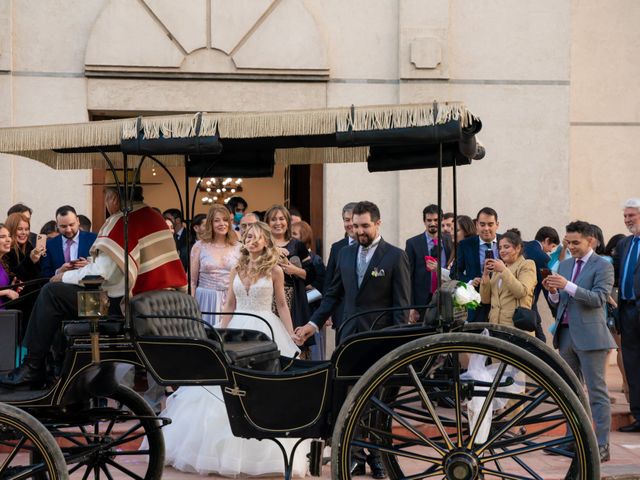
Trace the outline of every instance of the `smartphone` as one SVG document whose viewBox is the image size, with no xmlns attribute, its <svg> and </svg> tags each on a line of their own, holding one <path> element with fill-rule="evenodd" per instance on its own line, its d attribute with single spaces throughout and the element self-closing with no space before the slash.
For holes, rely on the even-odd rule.
<svg viewBox="0 0 640 480">
<path fill-rule="evenodd" d="M 46 245 L 47 237 L 45 234 L 39 234 L 37 235 L 36 244 L 36 249 L 44 250 L 46 249 Z"/>
<path fill-rule="evenodd" d="M 543 280 L 547 277 L 552 273 L 550 269 L 548 268 L 542 268 L 540 269 L 541 277 Z"/>
<path fill-rule="evenodd" d="M 485 259 L 494 259 L 494 255 L 492 250 L 487 250 L 487 251 L 485 255 Z"/>
</svg>

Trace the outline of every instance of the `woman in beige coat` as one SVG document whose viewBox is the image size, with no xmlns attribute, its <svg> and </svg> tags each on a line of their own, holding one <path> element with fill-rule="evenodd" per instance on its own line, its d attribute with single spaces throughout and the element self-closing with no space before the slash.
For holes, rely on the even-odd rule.
<svg viewBox="0 0 640 480">
<path fill-rule="evenodd" d="M 534 289 L 537 283 L 535 262 L 523 258 L 523 243 L 518 231 L 513 229 L 506 232 L 499 241 L 499 254 L 501 259 L 489 259 L 485 261 L 483 274 L 480 286 L 480 292 L 482 303 L 491 303 L 491 309 L 489 315 L 489 322 L 513 326 L 512 318 L 515 310 L 519 305 L 528 309 L 532 307 Z"/>
</svg>

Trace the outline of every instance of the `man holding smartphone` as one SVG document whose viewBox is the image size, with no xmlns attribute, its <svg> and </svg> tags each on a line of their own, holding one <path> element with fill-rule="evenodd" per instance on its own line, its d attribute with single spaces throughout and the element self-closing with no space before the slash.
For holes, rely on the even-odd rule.
<svg viewBox="0 0 640 480">
<path fill-rule="evenodd" d="M 57 209 L 56 214 L 56 221 L 58 230 L 61 235 L 47 240 L 46 245 L 47 255 L 41 259 L 41 271 L 43 277 L 50 278 L 57 274 L 84 267 L 88 263 L 86 259 L 88 258 L 90 249 L 96 239 L 96 234 L 91 232 L 87 232 L 80 230 L 78 217 L 73 206 L 66 205 Z"/>
<path fill-rule="evenodd" d="M 498 214 L 493 208 L 485 207 L 478 212 L 476 223 L 478 235 L 466 238 L 459 243 L 457 251 L 455 264 L 453 270 L 456 279 L 467 283 L 471 281 L 475 288 L 479 288 L 483 268 L 486 258 L 498 258 L 498 242 L 501 236 L 496 233 L 499 227 Z M 472 322 L 480 322 L 487 321 L 490 308 L 490 304 L 482 304 L 475 310 L 469 310 L 467 321 Z"/>
<path fill-rule="evenodd" d="M 588 222 L 576 221 L 566 225 L 566 238 L 572 257 L 563 261 L 559 265 L 557 274 L 550 274 L 543 280 L 543 286 L 549 291 L 549 300 L 558 305 L 553 341 L 553 345 L 578 377 L 586 384 L 591 411 L 593 417 L 601 462 L 608 461 L 610 457 L 609 444 L 609 434 L 611 423 L 611 406 L 605 376 L 607 355 L 616 345 L 606 325 L 605 306 L 612 289 L 614 281 L 614 268 L 609 262 L 596 254 L 591 247 L 594 234 L 592 226 Z"/>
</svg>

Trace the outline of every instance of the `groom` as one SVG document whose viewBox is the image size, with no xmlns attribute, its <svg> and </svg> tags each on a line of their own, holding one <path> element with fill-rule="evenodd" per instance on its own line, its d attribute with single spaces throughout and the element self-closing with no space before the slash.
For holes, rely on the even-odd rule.
<svg viewBox="0 0 640 480">
<path fill-rule="evenodd" d="M 380 313 L 359 316 L 344 324 L 352 315 L 368 310 L 395 307 L 409 307 L 410 301 L 411 283 L 408 258 L 403 250 L 387 243 L 380 237 L 379 230 L 381 225 L 380 212 L 377 206 L 371 202 L 363 201 L 356 204 L 353 210 L 352 222 L 357 242 L 342 249 L 338 256 L 336 269 L 318 309 L 314 312 L 308 324 L 296 329 L 295 333 L 305 340 L 316 332 L 334 312 L 340 303 L 344 301 L 343 329 L 337 343 L 341 342 L 350 335 L 370 330 Z M 380 318 L 375 325 L 375 329 L 407 323 L 409 309 L 387 313 Z M 373 478 L 381 479 L 387 476 L 377 451 L 372 451 L 366 460 L 371 468 Z M 364 451 L 356 449 L 353 453 L 354 465 L 351 475 L 364 475 Z"/>
</svg>

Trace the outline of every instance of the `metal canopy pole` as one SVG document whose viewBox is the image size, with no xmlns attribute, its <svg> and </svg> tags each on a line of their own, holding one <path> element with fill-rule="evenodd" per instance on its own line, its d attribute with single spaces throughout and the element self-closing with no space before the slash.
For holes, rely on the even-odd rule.
<svg viewBox="0 0 640 480">
<path fill-rule="evenodd" d="M 186 172 L 186 166 L 189 159 L 188 155 L 184 154 L 185 176 L 185 190 L 186 208 L 184 214 L 183 223 L 185 230 L 187 246 L 187 254 L 188 254 L 186 271 L 187 277 L 187 289 L 189 294 L 191 294 L 190 265 L 190 259 L 189 250 L 191 243 L 190 211 L 189 200 L 190 197 L 189 192 L 189 177 Z M 180 198 L 180 202 L 182 205 L 182 195 L 179 194 Z M 194 199 L 196 194 L 197 190 L 194 193 Z"/>
<path fill-rule="evenodd" d="M 123 221 L 124 253 L 124 305 L 125 327 L 128 330 L 131 326 L 129 290 L 130 290 L 128 272 L 129 274 L 129 246 L 128 223 L 128 219 L 131 209 L 131 205 L 128 184 L 128 157 L 126 153 L 123 153 L 124 187 L 124 205 L 121 205 L 121 210 L 123 214 Z"/>
<path fill-rule="evenodd" d="M 438 173 L 437 178 L 438 187 L 437 189 L 438 219 L 437 229 L 438 243 L 436 251 L 437 275 L 437 305 L 439 322 L 442 326 L 441 307 L 444 304 L 443 299 L 443 292 L 441 291 L 442 279 L 441 252 L 443 247 L 442 244 L 442 180 L 443 158 L 443 145 L 440 141 L 439 146 Z"/>
<path fill-rule="evenodd" d="M 454 262 L 452 265 L 452 270 L 455 268 L 457 270 L 456 266 L 457 264 L 457 204 L 457 168 L 455 159 L 454 157 L 453 168 L 453 208 L 454 220 L 453 233 L 453 249 L 452 254 L 454 258 Z M 450 276 L 450 278 L 457 278 L 457 271 L 453 271 Z"/>
</svg>

